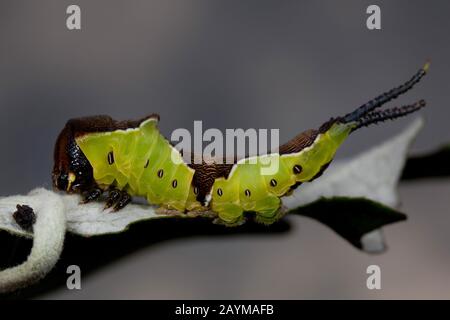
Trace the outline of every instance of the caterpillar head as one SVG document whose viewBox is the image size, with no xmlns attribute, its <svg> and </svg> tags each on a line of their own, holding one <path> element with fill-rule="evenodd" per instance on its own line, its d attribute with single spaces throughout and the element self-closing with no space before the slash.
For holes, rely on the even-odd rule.
<svg viewBox="0 0 450 320">
<path fill-rule="evenodd" d="M 332 119 L 322 125 L 319 131 L 323 132 L 328 131 L 333 136 L 338 137 L 347 131 L 347 134 L 363 127 L 388 120 L 393 120 L 407 115 L 425 107 L 426 103 L 424 100 L 417 101 L 413 104 L 381 110 L 376 110 L 386 103 L 396 98 L 400 95 L 408 91 L 425 76 L 429 68 L 429 62 L 427 62 L 411 79 L 402 85 L 380 95 L 374 99 L 356 109 L 352 112 L 345 115 L 345 116 Z"/>
<path fill-rule="evenodd" d="M 52 175 L 53 185 L 55 189 L 72 193 L 80 193 L 87 190 L 96 185 L 94 178 L 92 167 L 85 155 L 77 144 L 76 139 L 87 134 L 101 132 L 108 132 L 116 130 L 125 130 L 129 128 L 138 128 L 142 122 L 148 119 L 152 119 L 159 120 L 159 115 L 155 114 L 151 114 L 141 119 L 133 121 L 116 121 L 106 115 L 100 115 L 71 119 L 67 122 L 57 139 L 54 151 L 54 165 Z"/>
<path fill-rule="evenodd" d="M 74 121 L 69 121 L 59 135 L 56 142 L 54 152 L 54 165 L 52 173 L 52 178 L 54 189 L 72 193 L 80 193 L 92 186 L 94 182 L 93 175 L 93 171 L 92 167 L 80 148 L 76 143 L 75 138 Z"/>
</svg>

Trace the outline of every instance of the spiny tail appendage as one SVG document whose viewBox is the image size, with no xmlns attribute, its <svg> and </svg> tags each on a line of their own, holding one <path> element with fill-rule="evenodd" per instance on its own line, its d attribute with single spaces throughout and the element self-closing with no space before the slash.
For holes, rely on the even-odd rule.
<svg viewBox="0 0 450 320">
<path fill-rule="evenodd" d="M 430 64 L 428 61 L 411 79 L 398 87 L 382 94 L 358 108 L 354 111 L 346 115 L 339 120 L 343 123 L 354 124 L 352 131 L 353 131 L 366 126 L 387 120 L 393 120 L 407 115 L 425 107 L 426 103 L 425 100 L 421 100 L 409 105 L 405 105 L 401 107 L 395 107 L 390 109 L 380 110 L 374 110 L 379 108 L 383 105 L 412 89 L 414 85 L 418 83 L 427 73 L 429 69 Z"/>
</svg>

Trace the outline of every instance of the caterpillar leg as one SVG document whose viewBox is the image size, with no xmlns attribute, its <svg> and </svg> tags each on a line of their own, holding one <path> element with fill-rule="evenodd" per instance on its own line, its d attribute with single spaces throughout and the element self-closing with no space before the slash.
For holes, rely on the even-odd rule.
<svg viewBox="0 0 450 320">
<path fill-rule="evenodd" d="M 289 211 L 286 207 L 282 205 L 276 211 L 271 214 L 262 214 L 257 212 L 255 215 L 255 220 L 257 223 L 261 223 L 267 225 L 273 224 L 275 222 L 282 218 Z"/>
<path fill-rule="evenodd" d="M 183 214 L 183 213 L 179 211 L 174 209 L 170 209 L 166 207 L 162 206 L 159 206 L 155 211 L 155 213 L 161 215 L 178 216 L 182 216 Z"/>
<path fill-rule="evenodd" d="M 207 207 L 200 207 L 195 210 L 187 211 L 186 214 L 189 217 L 199 217 L 210 218 L 212 219 L 217 217 L 217 213 L 216 213 L 209 208 Z"/>
<path fill-rule="evenodd" d="M 131 202 L 132 198 L 127 192 L 123 191 L 121 192 L 121 196 L 119 200 L 115 205 L 113 208 L 114 213 L 115 212 L 120 210 L 125 207 L 125 206 Z"/>
<path fill-rule="evenodd" d="M 105 206 L 105 210 L 112 207 L 114 212 L 115 212 L 123 208 L 129 203 L 130 203 L 132 198 L 126 191 L 122 191 L 114 188 L 109 191 L 106 202 Z"/>
<path fill-rule="evenodd" d="M 178 210 L 174 209 L 168 208 L 165 206 L 160 206 L 155 210 L 156 214 L 166 215 L 173 216 L 194 217 L 215 218 L 217 217 L 217 214 L 212 211 L 207 207 L 201 207 L 195 210 L 182 212 Z"/>
<path fill-rule="evenodd" d="M 84 204 L 93 201 L 97 199 L 103 194 L 103 190 L 101 189 L 97 186 L 93 187 L 94 188 L 89 189 L 82 194 L 82 198 L 81 203 Z"/>
<path fill-rule="evenodd" d="M 223 219 L 219 216 L 213 220 L 213 223 L 216 224 L 223 225 L 229 227 L 234 227 L 242 225 L 246 222 L 246 219 L 243 214 L 236 219 L 237 220 L 232 221 L 228 221 Z"/>
</svg>

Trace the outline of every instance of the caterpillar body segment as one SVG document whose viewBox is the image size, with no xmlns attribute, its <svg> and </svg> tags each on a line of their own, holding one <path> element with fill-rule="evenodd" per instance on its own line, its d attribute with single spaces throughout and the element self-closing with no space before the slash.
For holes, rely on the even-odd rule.
<svg viewBox="0 0 450 320">
<path fill-rule="evenodd" d="M 231 164 L 219 162 L 185 163 L 181 154 L 159 132 L 158 126 L 159 116 L 153 115 L 137 121 L 116 121 L 107 116 L 98 116 L 69 120 L 57 139 L 54 154 L 53 183 L 55 188 L 66 192 L 83 194 L 84 202 L 96 200 L 105 190 L 109 192 L 106 204 L 118 210 L 127 204 L 133 195 L 145 197 L 149 203 L 182 213 L 212 211 L 217 217 L 216 221 L 229 225 L 237 225 L 245 221 L 245 213 L 253 212 L 257 221 L 269 224 L 283 216 L 282 199 L 303 183 L 312 181 L 321 175 L 331 162 L 340 146 L 352 132 L 369 125 L 398 118 L 417 111 L 426 105 L 423 100 L 402 107 L 380 110 L 381 106 L 409 90 L 422 79 L 428 70 L 428 63 L 406 83 L 381 95 L 342 117 L 332 118 L 316 130 L 307 130 L 281 146 L 277 152 L 242 159 Z"/>
<path fill-rule="evenodd" d="M 257 217 L 268 223 L 277 218 L 281 204 L 280 198 L 290 192 L 292 187 L 311 180 L 332 160 L 338 148 L 347 137 L 356 123 L 345 124 L 335 123 L 328 131 L 317 135 L 312 145 L 296 153 L 280 155 L 276 154 L 269 154 L 270 159 L 278 164 L 278 169 L 272 174 L 264 174 L 260 156 L 255 164 L 249 163 L 248 159 L 241 160 L 234 166 L 227 178 L 220 178 L 215 180 L 212 191 L 211 209 L 218 214 L 219 218 L 227 224 L 239 223 L 244 217 L 244 212 L 250 211 L 255 213 Z"/>
<path fill-rule="evenodd" d="M 192 179 L 194 171 L 185 164 L 181 156 L 159 132 L 156 119 L 152 118 L 145 121 L 137 128 L 107 132 L 102 132 L 83 135 L 74 139 L 92 166 L 94 179 L 99 186 L 105 189 L 113 184 L 120 190 L 124 190 L 132 196 L 144 196 L 151 204 L 164 205 L 169 209 L 175 209 L 181 211 L 194 207 L 193 198 L 189 198 Z"/>
</svg>

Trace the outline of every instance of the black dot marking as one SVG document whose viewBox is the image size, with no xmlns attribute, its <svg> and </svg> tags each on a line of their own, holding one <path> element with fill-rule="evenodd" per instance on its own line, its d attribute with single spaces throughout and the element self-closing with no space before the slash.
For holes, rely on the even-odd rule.
<svg viewBox="0 0 450 320">
<path fill-rule="evenodd" d="M 277 181 L 275 179 L 271 179 L 270 184 L 272 187 L 273 187 L 277 186 Z"/>
<path fill-rule="evenodd" d="M 36 216 L 33 209 L 29 206 L 25 205 L 19 205 L 18 203 L 16 207 L 17 209 L 18 210 L 13 213 L 13 217 L 17 224 L 23 229 L 27 231 L 31 231 L 33 230 L 33 226 L 36 221 Z"/>
<path fill-rule="evenodd" d="M 164 169 L 161 169 L 157 172 L 157 176 L 160 178 L 162 178 L 164 173 L 163 170 Z"/>
<path fill-rule="evenodd" d="M 250 197 L 251 195 L 251 193 L 249 189 L 246 189 L 245 192 L 244 192 L 247 197 Z"/>
<path fill-rule="evenodd" d="M 195 195 L 198 195 L 199 191 L 198 187 L 194 187 L 194 191 L 193 189 Z"/>
<path fill-rule="evenodd" d="M 301 165 L 294 165 L 293 170 L 294 174 L 300 174 L 302 172 L 302 168 Z"/>
<path fill-rule="evenodd" d="M 114 155 L 112 151 L 108 153 L 108 159 L 107 157 L 109 165 L 112 165 L 114 162 Z"/>
<path fill-rule="evenodd" d="M 172 187 L 175 188 L 177 187 L 177 181 L 175 178 L 172 182 Z"/>
<path fill-rule="evenodd" d="M 220 196 L 224 195 L 223 194 L 223 192 L 221 188 L 220 188 L 217 190 L 217 194 Z"/>
<path fill-rule="evenodd" d="M 146 162 L 146 165 L 145 163 L 144 168 L 147 168 L 149 164 L 149 158 Z"/>
</svg>

